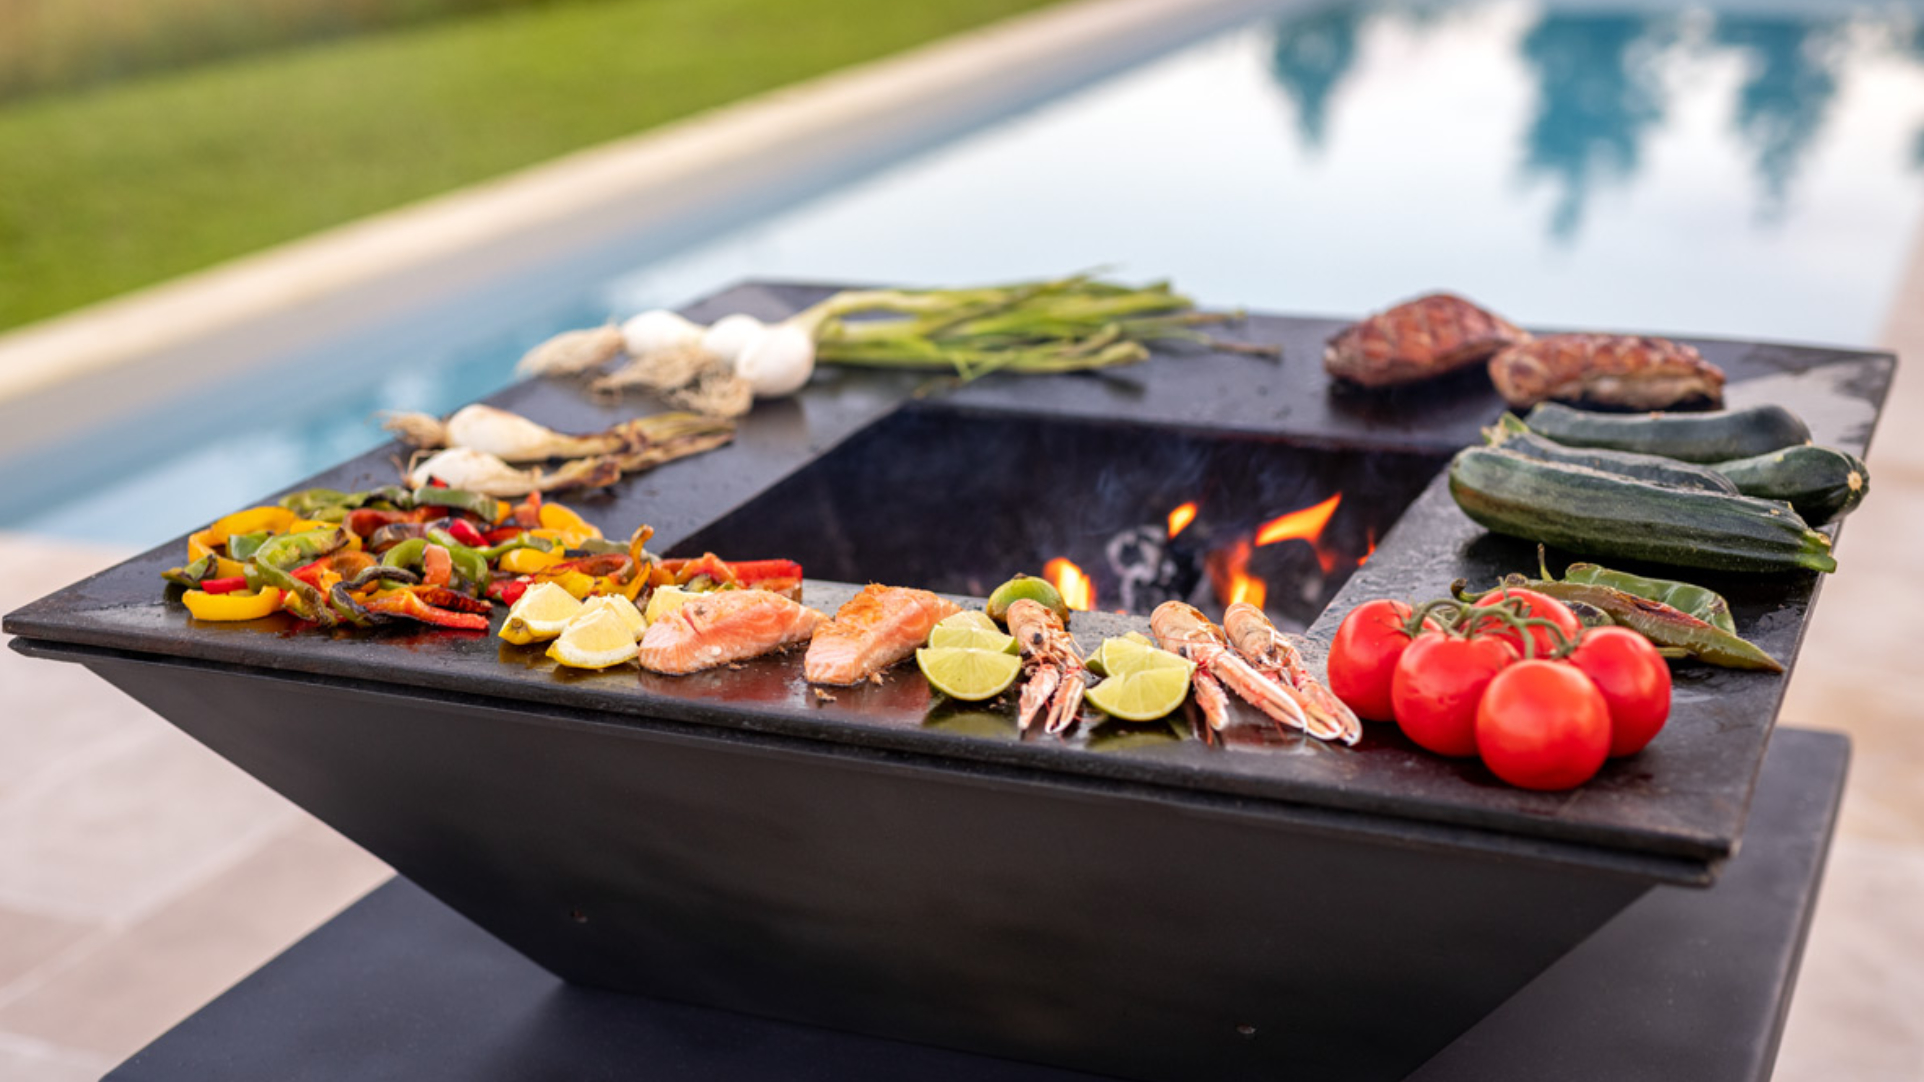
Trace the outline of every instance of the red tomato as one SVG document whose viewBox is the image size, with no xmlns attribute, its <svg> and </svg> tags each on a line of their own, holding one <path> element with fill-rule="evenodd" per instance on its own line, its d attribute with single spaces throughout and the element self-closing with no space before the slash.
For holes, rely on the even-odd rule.
<svg viewBox="0 0 1924 1082">
<path fill-rule="evenodd" d="M 1327 663 L 1328 684 L 1332 692 L 1364 720 L 1391 721 L 1394 717 L 1391 700 L 1391 684 L 1397 662 L 1412 640 L 1405 630 L 1413 611 L 1403 602 L 1385 599 L 1369 601 L 1352 610 L 1341 623 L 1333 639 Z"/>
<path fill-rule="evenodd" d="M 1405 734 L 1414 742 L 1432 752 L 1449 756 L 1470 756 L 1477 753 L 1475 729 L 1479 703 L 1492 679 L 1518 658 L 1515 649 L 1507 642 L 1495 637 L 1460 639 L 1437 631 L 1425 631 L 1412 642 L 1395 665 L 1391 696 L 1395 719 Z"/>
<path fill-rule="evenodd" d="M 1664 659 L 1643 635 L 1624 627 L 1603 627 L 1587 631 L 1578 647 L 1566 659 L 1587 675 L 1602 695 L 1610 713 L 1612 734 L 1609 755 L 1615 757 L 1631 755 L 1643 749 L 1665 724 L 1671 704 L 1671 674 Z"/>
<path fill-rule="evenodd" d="M 1601 692 L 1581 670 L 1564 662 L 1533 660 L 1512 665 L 1491 680 L 1478 708 L 1475 725 L 1476 746 L 1486 765 L 1501 779 L 1522 789 L 1561 790 L 1579 786 L 1595 775 L 1607 757 L 1611 742 L 1611 714 Z"/>
<path fill-rule="evenodd" d="M 1502 600 L 1519 600 L 1524 603 L 1526 617 L 1549 620 L 1572 642 L 1582 634 L 1582 624 L 1571 611 L 1558 600 L 1532 590 L 1521 588 L 1505 588 L 1492 591 L 1477 600 L 1477 605 L 1490 605 Z M 1515 648 L 1520 656 L 1524 655 L 1523 639 L 1516 631 L 1495 618 L 1488 618 L 1473 629 L 1473 634 L 1490 636 L 1508 641 Z M 1532 627 L 1528 630 L 1535 647 L 1534 657 L 1546 658 L 1558 645 L 1548 628 Z"/>
</svg>

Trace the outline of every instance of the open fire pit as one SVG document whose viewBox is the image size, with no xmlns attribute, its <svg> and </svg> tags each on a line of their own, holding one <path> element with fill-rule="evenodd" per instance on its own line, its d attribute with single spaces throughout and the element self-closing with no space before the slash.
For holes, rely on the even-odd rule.
<svg viewBox="0 0 1924 1082">
<path fill-rule="evenodd" d="M 158 576 L 181 548 L 175 541 L 6 617 L 22 653 L 82 662 L 553 972 L 580 983 L 1137 1078 L 1402 1078 L 1656 883 L 1708 886 L 1735 848 L 1786 681 L 1782 676 L 1681 668 L 1672 721 L 1655 745 L 1570 794 L 1536 794 L 1500 786 L 1477 766 L 1432 757 L 1378 726 L 1354 749 L 1274 734 L 1209 747 L 1166 726 L 1102 722 L 1066 741 L 1021 737 L 1002 713 L 940 710 L 912 672 L 817 700 L 790 655 L 683 678 L 558 672 L 479 634 L 280 636 L 245 627 L 197 626 L 162 601 Z M 1481 583 L 1535 564 L 1531 546 L 1482 534 L 1452 504 L 1436 469 L 1501 409 L 1490 390 L 1468 381 L 1408 398 L 1348 397 L 1329 388 L 1315 359 L 1333 321 L 1255 318 L 1249 336 L 1285 344 L 1284 364 L 1230 354 L 1163 358 L 1113 378 L 994 379 L 926 398 L 907 375 L 825 373 L 800 398 L 758 408 L 729 449 L 665 466 L 582 506 L 614 530 L 649 521 L 673 552 L 800 558 L 811 605 L 830 610 L 868 579 L 966 593 L 1048 562 L 1095 610 L 1074 623 L 1084 647 L 1133 627 L 1159 599 L 1256 600 L 1318 642 L 1364 597 L 1437 595 L 1457 576 Z M 1732 401 L 1792 400 L 1826 443 L 1863 450 L 1895 364 L 1887 355 L 1701 341 L 1732 378 Z M 1741 625 L 1775 656 L 1793 661 L 1817 587 L 1816 575 L 1705 579 L 1728 595 Z M 593 430 L 620 416 L 568 386 L 523 384 L 495 401 L 562 429 Z M 750 285 L 712 299 L 696 317 L 740 310 L 777 318 L 827 291 Z M 393 479 L 385 449 L 303 483 L 352 490 Z"/>
</svg>

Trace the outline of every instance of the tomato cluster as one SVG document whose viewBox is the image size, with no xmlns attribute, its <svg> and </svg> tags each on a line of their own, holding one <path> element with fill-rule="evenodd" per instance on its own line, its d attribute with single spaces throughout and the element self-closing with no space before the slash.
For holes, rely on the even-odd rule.
<svg viewBox="0 0 1924 1082">
<path fill-rule="evenodd" d="M 1668 718 L 1672 685 L 1666 661 L 1642 635 L 1623 627 L 1586 628 L 1560 601 L 1528 589 L 1508 588 L 1488 593 L 1472 604 L 1427 606 L 1421 620 L 1408 604 L 1390 600 L 1369 601 L 1351 612 L 1340 625 L 1331 647 L 1327 671 L 1331 690 L 1364 720 L 1395 721 L 1411 741 L 1435 753 L 1455 757 L 1478 756 L 1501 779 L 1524 789 L 1561 790 L 1581 785 L 1595 775 L 1607 758 L 1635 754 L 1651 741 Z"/>
</svg>

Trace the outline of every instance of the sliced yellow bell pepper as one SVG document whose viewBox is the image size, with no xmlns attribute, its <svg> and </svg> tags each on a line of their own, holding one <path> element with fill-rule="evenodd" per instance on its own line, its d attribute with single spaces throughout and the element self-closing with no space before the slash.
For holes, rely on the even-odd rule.
<svg viewBox="0 0 1924 1082">
<path fill-rule="evenodd" d="M 230 514 L 218 520 L 203 533 L 211 534 L 213 544 L 223 544 L 228 537 L 263 531 L 277 533 L 286 531 L 300 519 L 289 509 L 272 505 L 251 508 Z"/>
<path fill-rule="evenodd" d="M 582 534 L 599 539 L 602 535 L 600 530 L 589 523 L 574 511 L 562 505 L 554 503 L 543 503 L 539 510 L 540 526 L 545 529 Z"/>
<path fill-rule="evenodd" d="M 262 618 L 278 610 L 281 602 L 281 591 L 273 587 L 264 587 L 254 592 L 233 592 L 222 594 L 212 594 L 197 590 L 186 591 L 183 595 L 184 604 L 195 619 L 206 621 L 242 621 Z"/>
<path fill-rule="evenodd" d="M 188 542 L 188 562 L 192 563 L 212 554 L 216 560 L 216 567 L 211 577 L 224 578 L 243 575 L 246 569 L 245 565 L 218 553 L 216 549 L 225 543 L 226 537 L 214 538 L 214 527 L 190 535 Z"/>
<path fill-rule="evenodd" d="M 498 566 L 503 570 L 516 574 L 533 574 L 564 560 L 565 556 L 559 552 L 545 552 L 532 548 L 511 549 L 499 558 Z"/>
<path fill-rule="evenodd" d="M 546 581 L 554 581 L 578 600 L 584 600 L 591 595 L 600 580 L 581 571 L 569 570 Z"/>
</svg>

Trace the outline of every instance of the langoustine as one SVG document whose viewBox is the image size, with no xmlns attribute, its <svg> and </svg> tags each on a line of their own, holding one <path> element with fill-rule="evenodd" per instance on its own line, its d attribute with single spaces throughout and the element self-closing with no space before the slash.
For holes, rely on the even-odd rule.
<svg viewBox="0 0 1924 1082">
<path fill-rule="evenodd" d="M 1019 645 L 1027 674 L 1019 698 L 1018 727 L 1025 732 L 1039 715 L 1044 718 L 1044 731 L 1052 735 L 1062 732 L 1078 719 L 1088 674 L 1074 640 L 1055 611 L 1029 598 L 1015 600 L 1007 610 L 1007 626 Z"/>
<path fill-rule="evenodd" d="M 1294 693 L 1307 722 L 1310 734 L 1323 739 L 1334 739 L 1353 745 L 1359 740 L 1363 730 L 1359 719 L 1335 694 L 1314 678 L 1300 652 L 1258 607 L 1242 601 L 1229 604 L 1221 626 L 1233 651 L 1265 678 Z"/>
<path fill-rule="evenodd" d="M 1327 739 L 1336 735 L 1325 726 L 1311 719 L 1295 689 L 1266 677 L 1231 648 L 1227 635 L 1198 609 L 1179 601 L 1167 601 L 1151 614 L 1151 630 L 1159 646 L 1196 664 L 1192 682 L 1198 704 L 1212 729 L 1221 730 L 1228 725 L 1227 687 L 1277 723 Z"/>
</svg>

